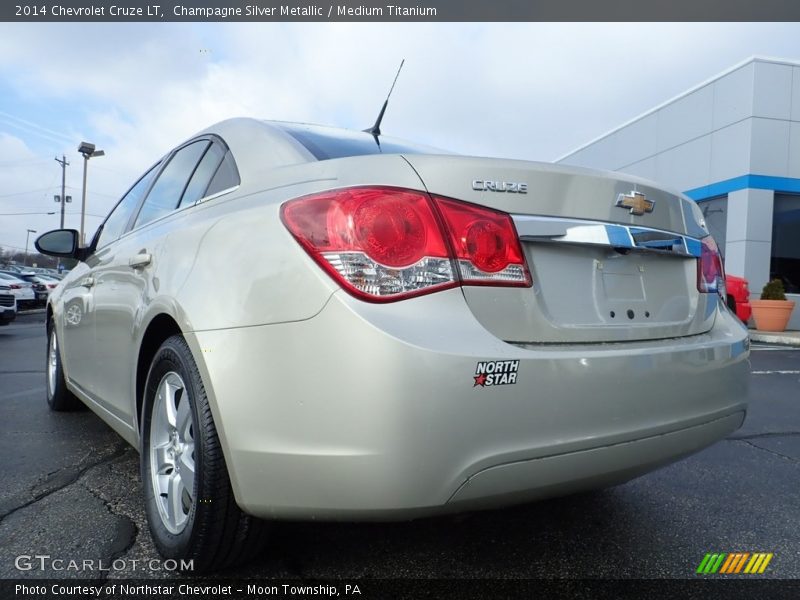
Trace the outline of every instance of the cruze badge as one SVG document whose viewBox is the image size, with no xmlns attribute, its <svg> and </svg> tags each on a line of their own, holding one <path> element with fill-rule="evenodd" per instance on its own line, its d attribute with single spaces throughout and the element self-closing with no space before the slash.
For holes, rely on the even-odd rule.
<svg viewBox="0 0 800 600">
<path fill-rule="evenodd" d="M 483 180 L 477 179 L 472 181 L 472 190 L 481 191 L 518 193 L 527 194 L 528 184 L 523 182 L 512 182 L 489 180 Z"/>
<path fill-rule="evenodd" d="M 637 191 L 633 191 L 628 194 L 619 194 L 615 204 L 618 207 L 630 209 L 630 214 L 641 216 L 646 212 L 648 213 L 653 212 L 655 202 L 647 199 L 645 195 Z"/>
</svg>

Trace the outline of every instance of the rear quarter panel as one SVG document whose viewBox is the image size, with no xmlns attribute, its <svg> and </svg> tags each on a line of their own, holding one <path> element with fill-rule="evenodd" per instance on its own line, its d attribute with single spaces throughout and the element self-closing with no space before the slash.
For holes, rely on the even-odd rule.
<svg viewBox="0 0 800 600">
<path fill-rule="evenodd" d="M 338 286 L 314 262 L 291 235 L 280 220 L 280 208 L 284 201 L 329 189 L 361 185 L 377 184 L 420 189 L 421 183 L 413 171 L 399 155 L 348 158 L 284 167 L 259 174 L 236 191 L 174 215 L 175 221 L 164 238 L 159 274 L 164 294 L 175 299 L 182 312 L 186 330 L 217 329 L 279 323 L 307 319 L 318 313 Z"/>
<path fill-rule="evenodd" d="M 243 174 L 240 188 L 228 194 L 173 213 L 135 232 L 153 255 L 152 269 L 147 270 L 147 294 L 136 322 L 136 343 L 138 347 L 150 322 L 160 314 L 169 314 L 177 322 L 190 346 L 201 373 L 224 449 L 227 454 L 228 434 L 225 421 L 220 417 L 219 403 L 231 402 L 225 389 L 218 389 L 220 374 L 209 367 L 221 363 L 209 356 L 222 350 L 201 344 L 200 332 L 230 330 L 235 344 L 237 329 L 304 321 L 318 314 L 339 288 L 306 253 L 280 221 L 280 207 L 287 200 L 334 188 L 375 184 L 421 189 L 421 183 L 414 172 L 399 155 L 388 155 L 341 159 L 285 167 L 266 171 L 249 179 Z M 284 352 L 279 346 L 252 350 L 259 353 Z"/>
</svg>

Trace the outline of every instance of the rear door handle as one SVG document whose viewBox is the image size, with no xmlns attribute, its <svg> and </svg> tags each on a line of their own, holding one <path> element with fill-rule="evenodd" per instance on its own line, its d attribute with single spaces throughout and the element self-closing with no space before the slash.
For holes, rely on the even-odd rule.
<svg viewBox="0 0 800 600">
<path fill-rule="evenodd" d="M 95 281 L 93 277 L 85 277 L 79 284 L 83 287 L 90 288 L 94 286 L 95 285 Z"/>
<path fill-rule="evenodd" d="M 152 260 L 152 255 L 148 253 L 142 253 L 135 255 L 129 259 L 129 266 L 135 269 L 144 267 L 150 264 Z"/>
</svg>

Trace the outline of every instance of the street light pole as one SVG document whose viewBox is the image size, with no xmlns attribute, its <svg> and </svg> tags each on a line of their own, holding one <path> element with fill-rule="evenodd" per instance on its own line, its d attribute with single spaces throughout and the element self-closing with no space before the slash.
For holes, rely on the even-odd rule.
<svg viewBox="0 0 800 600">
<path fill-rule="evenodd" d="M 90 154 L 84 154 L 83 175 L 82 198 L 82 202 L 80 226 L 80 242 L 81 246 L 85 246 L 85 239 L 84 228 L 86 204 L 87 171 L 88 162 Z"/>
<path fill-rule="evenodd" d="M 27 266 L 28 255 L 28 251 L 29 237 L 30 233 L 37 233 L 37 230 L 27 229 L 26 240 L 25 255 L 23 263 L 23 266 Z"/>
<path fill-rule="evenodd" d="M 82 154 L 84 159 L 83 178 L 82 205 L 81 212 L 80 235 L 81 246 L 85 246 L 85 234 L 84 229 L 86 209 L 87 174 L 88 160 L 93 157 L 104 156 L 104 151 L 95 149 L 95 145 L 87 142 L 82 142 L 77 150 Z"/>
</svg>

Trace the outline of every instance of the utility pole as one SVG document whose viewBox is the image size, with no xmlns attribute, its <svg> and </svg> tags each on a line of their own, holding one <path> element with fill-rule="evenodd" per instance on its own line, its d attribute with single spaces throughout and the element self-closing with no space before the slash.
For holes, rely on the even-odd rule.
<svg viewBox="0 0 800 600">
<path fill-rule="evenodd" d="M 66 161 L 65 157 L 62 153 L 62 159 L 55 158 L 55 161 L 61 165 L 62 169 L 62 176 L 61 195 L 59 200 L 61 204 L 60 228 L 64 229 L 65 211 L 66 198 L 65 191 L 65 174 L 66 166 L 70 164 L 70 163 Z"/>
</svg>

